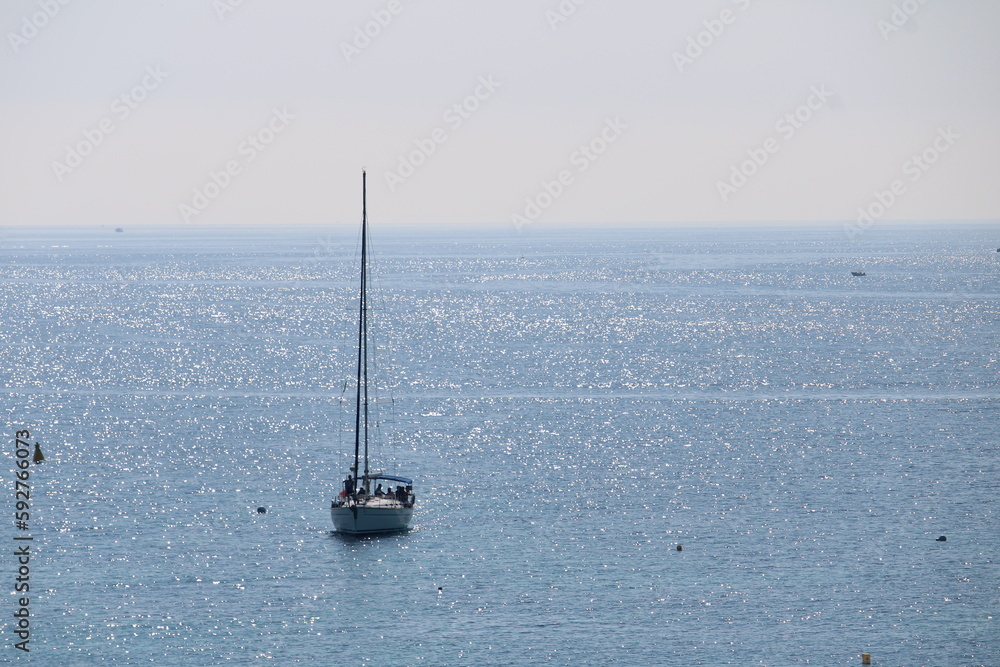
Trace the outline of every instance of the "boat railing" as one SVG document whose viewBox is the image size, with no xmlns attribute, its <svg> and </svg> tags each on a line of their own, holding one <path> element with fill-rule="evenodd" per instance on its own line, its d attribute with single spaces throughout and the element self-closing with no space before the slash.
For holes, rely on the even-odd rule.
<svg viewBox="0 0 1000 667">
<path fill-rule="evenodd" d="M 370 501 L 375 500 L 396 501 L 404 508 L 413 508 L 415 501 L 415 494 L 410 492 L 401 497 L 394 494 L 376 494 L 358 493 L 348 496 L 342 492 L 339 496 L 333 500 L 331 507 L 354 506 L 362 506 L 367 505 Z"/>
</svg>

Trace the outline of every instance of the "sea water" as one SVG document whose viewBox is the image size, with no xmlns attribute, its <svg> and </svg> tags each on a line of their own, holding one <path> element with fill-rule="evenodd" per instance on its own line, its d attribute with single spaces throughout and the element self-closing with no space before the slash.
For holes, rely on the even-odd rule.
<svg viewBox="0 0 1000 667">
<path fill-rule="evenodd" d="M 377 360 L 386 435 L 379 466 L 415 479 L 418 506 L 412 531 L 360 540 L 333 534 L 328 508 L 352 460 L 358 230 L 157 228 L 7 230 L 0 237 L 0 340 L 8 518 L 0 579 L 5 579 L 1 660 L 59 664 L 229 664 L 430 665 L 609 664 L 636 665 L 856 665 L 867 652 L 875 665 L 998 665 L 998 369 L 1000 228 L 881 226 L 851 238 L 840 228 L 452 231 L 374 229 Z M 15 524 L 15 433 L 24 428 L 47 460 L 30 468 L 30 521 Z M 29 654 L 18 649 L 17 545 L 31 535 Z"/>
</svg>

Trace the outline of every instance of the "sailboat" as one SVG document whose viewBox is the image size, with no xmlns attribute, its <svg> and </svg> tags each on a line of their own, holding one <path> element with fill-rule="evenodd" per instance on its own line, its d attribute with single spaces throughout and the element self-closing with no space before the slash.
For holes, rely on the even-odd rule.
<svg viewBox="0 0 1000 667">
<path fill-rule="evenodd" d="M 331 502 L 331 517 L 336 530 L 341 533 L 357 535 L 393 532 L 407 530 L 411 523 L 415 502 L 412 479 L 371 470 L 369 463 L 369 422 L 370 418 L 368 328 L 368 228 L 366 202 L 366 175 L 363 170 L 363 207 L 362 220 L 360 293 L 358 317 L 358 353 L 357 357 L 353 464 L 348 472 L 339 495 Z M 391 492 L 382 490 L 382 482 L 398 485 Z"/>
</svg>

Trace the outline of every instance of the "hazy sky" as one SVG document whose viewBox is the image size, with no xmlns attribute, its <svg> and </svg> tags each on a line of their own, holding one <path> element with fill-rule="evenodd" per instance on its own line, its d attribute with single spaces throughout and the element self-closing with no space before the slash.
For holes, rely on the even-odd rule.
<svg viewBox="0 0 1000 667">
<path fill-rule="evenodd" d="M 359 220 L 360 168 L 369 169 L 369 216 L 381 223 L 510 224 L 857 220 L 860 208 L 877 220 L 997 219 L 1000 215 L 1000 6 L 996 0 L 727 0 L 671 2 L 660 0 L 391 0 L 346 2 L 329 0 L 4 0 L 0 8 L 3 143 L 0 152 L 0 225 L 281 224 L 349 224 Z"/>
</svg>

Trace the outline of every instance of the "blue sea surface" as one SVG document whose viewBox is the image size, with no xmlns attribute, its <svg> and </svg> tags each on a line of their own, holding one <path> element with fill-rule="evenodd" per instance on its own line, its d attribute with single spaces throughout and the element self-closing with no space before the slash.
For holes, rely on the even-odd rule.
<svg viewBox="0 0 1000 667">
<path fill-rule="evenodd" d="M 351 395 L 356 333 L 357 229 L 8 229 L 0 233 L 0 399 L 5 419 L 9 521 L 0 541 L 30 534 L 30 655 L 16 650 L 15 556 L 3 558 L 2 661 L 71 664 L 579 665 L 857 665 L 867 652 L 875 665 L 1000 665 L 999 427 L 1000 226 L 877 226 L 852 239 L 840 227 L 479 231 L 387 230 L 374 226 L 379 376 L 386 378 L 382 466 L 415 479 L 418 507 L 409 533 L 360 539 L 333 534 L 329 511 L 353 452 Z M 21 428 L 40 444 L 47 461 L 30 467 L 31 519 L 26 531 L 14 526 L 15 432 Z"/>
</svg>

